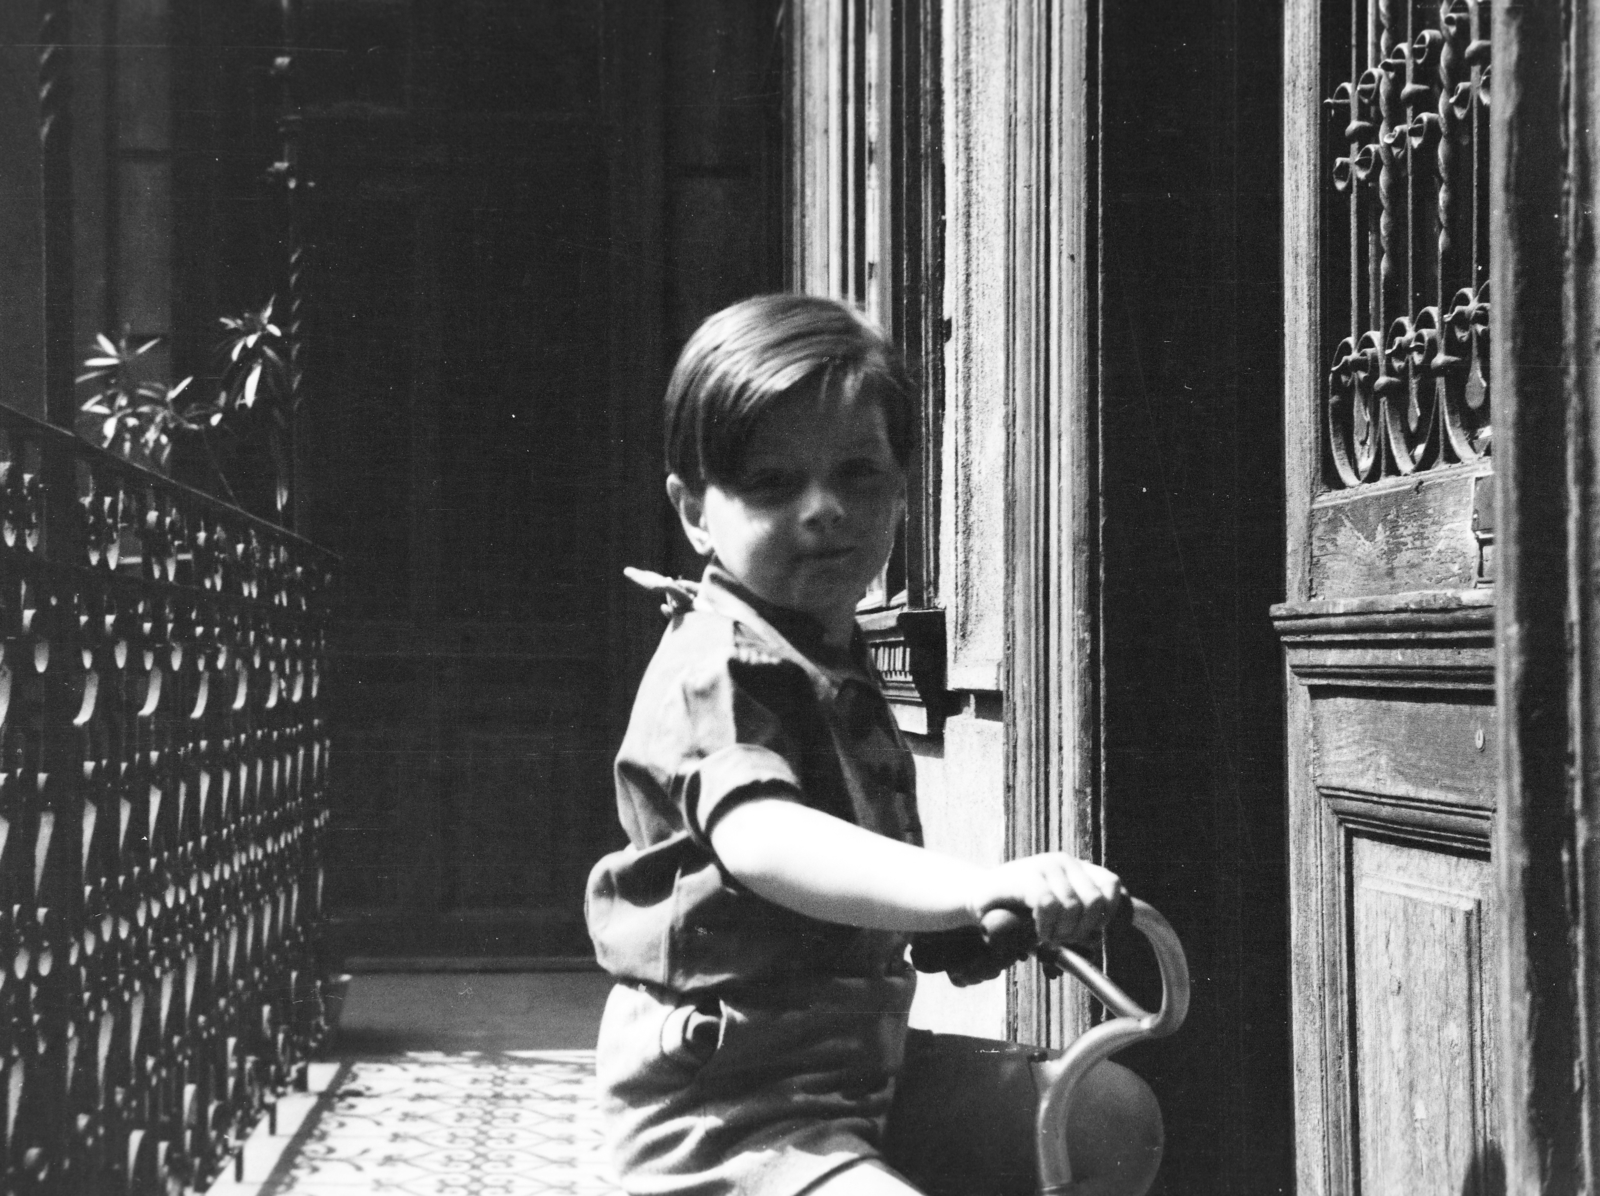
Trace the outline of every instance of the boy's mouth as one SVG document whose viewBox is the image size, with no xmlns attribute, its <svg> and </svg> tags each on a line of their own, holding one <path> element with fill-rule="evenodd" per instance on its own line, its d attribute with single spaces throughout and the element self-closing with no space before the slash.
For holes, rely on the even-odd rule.
<svg viewBox="0 0 1600 1196">
<path fill-rule="evenodd" d="M 855 551 L 853 546 L 814 549 L 805 551 L 799 554 L 801 559 L 824 563 L 842 560 L 850 556 Z"/>
</svg>

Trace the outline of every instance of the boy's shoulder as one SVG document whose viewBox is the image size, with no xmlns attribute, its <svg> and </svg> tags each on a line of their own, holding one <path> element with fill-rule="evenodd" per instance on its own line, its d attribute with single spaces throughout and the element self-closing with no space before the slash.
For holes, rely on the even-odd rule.
<svg viewBox="0 0 1600 1196">
<path fill-rule="evenodd" d="M 807 672 L 797 652 L 774 643 L 758 629 L 730 614 L 719 610 L 697 607 L 675 617 L 663 636 L 651 665 L 651 672 L 687 678 L 726 673 L 741 674 L 770 672 L 803 674 Z"/>
<path fill-rule="evenodd" d="M 823 717 L 819 700 L 823 697 L 799 663 L 768 642 L 757 630 L 720 611 L 696 609 L 676 615 L 666 630 L 641 681 L 622 748 L 623 757 L 651 760 L 665 767 L 670 760 L 699 754 L 707 743 L 742 740 L 752 732 L 752 719 L 762 728 L 758 740 L 780 725 L 790 733 L 815 724 Z"/>
</svg>

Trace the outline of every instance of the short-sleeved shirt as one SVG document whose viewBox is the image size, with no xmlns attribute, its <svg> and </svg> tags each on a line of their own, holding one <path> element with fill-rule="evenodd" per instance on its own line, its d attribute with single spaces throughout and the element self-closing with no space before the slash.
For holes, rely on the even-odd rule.
<svg viewBox="0 0 1600 1196">
<path fill-rule="evenodd" d="M 912 763 L 859 635 L 848 650 L 829 649 L 813 620 L 763 604 L 713 563 L 703 579 L 692 609 L 673 619 L 642 681 L 616 767 L 617 802 L 629 845 L 601 860 L 590 875 L 585 911 L 599 961 L 620 980 L 602 1020 L 596 1062 L 610 1151 L 625 1188 L 639 1196 L 793 1196 L 838 1167 L 877 1155 L 906 1052 L 907 1016 L 915 984 L 903 934 L 827 923 L 788 910 L 751 893 L 721 867 L 709 838 L 717 819 L 740 802 L 759 796 L 797 801 L 903 842 L 920 844 Z"/>
<path fill-rule="evenodd" d="M 630 845 L 600 860 L 591 874 L 585 906 L 600 964 L 620 979 L 686 996 L 737 991 L 782 1003 L 786 990 L 801 988 L 815 1001 L 830 978 L 893 979 L 909 1005 L 912 974 L 904 961 L 905 935 L 823 922 L 782 908 L 745 889 L 721 867 L 708 836 L 717 818 L 737 803 L 755 796 L 792 799 L 900 841 L 920 845 L 912 764 L 859 634 L 848 649 L 829 648 L 816 621 L 763 603 L 714 563 L 707 569 L 693 608 L 672 620 L 642 681 L 615 767 L 618 811 Z"/>
</svg>

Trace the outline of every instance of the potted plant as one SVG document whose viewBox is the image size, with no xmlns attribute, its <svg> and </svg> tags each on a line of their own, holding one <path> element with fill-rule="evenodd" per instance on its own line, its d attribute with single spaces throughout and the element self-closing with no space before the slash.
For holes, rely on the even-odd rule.
<svg viewBox="0 0 1600 1196">
<path fill-rule="evenodd" d="M 175 437 L 195 436 L 226 499 L 239 502 L 211 438 L 218 429 L 243 435 L 253 416 L 261 416 L 274 475 L 274 501 L 280 520 L 287 511 L 290 495 L 292 411 L 284 333 L 272 320 L 274 298 L 261 307 L 218 319 L 224 333 L 216 348 L 217 388 L 213 399 L 194 398 L 193 375 L 171 384 L 145 379 L 145 358 L 162 340 L 157 337 L 135 343 L 127 330 L 114 341 L 103 333 L 96 336 L 94 350 L 85 360 L 77 381 L 91 388 L 79 409 L 92 419 L 79 431 L 101 445 L 164 473 L 168 471 Z"/>
</svg>

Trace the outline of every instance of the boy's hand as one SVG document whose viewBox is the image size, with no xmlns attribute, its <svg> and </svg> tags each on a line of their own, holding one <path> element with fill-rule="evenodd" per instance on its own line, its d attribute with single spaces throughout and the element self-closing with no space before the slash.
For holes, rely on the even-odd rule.
<svg viewBox="0 0 1600 1196">
<path fill-rule="evenodd" d="M 1125 902 L 1126 893 L 1119 878 L 1107 869 L 1063 853 L 1046 853 L 1010 861 L 982 873 L 967 903 L 975 922 L 992 909 L 1005 908 L 1031 915 L 1039 940 L 1065 945 L 1087 940 L 1100 933 Z"/>
</svg>

